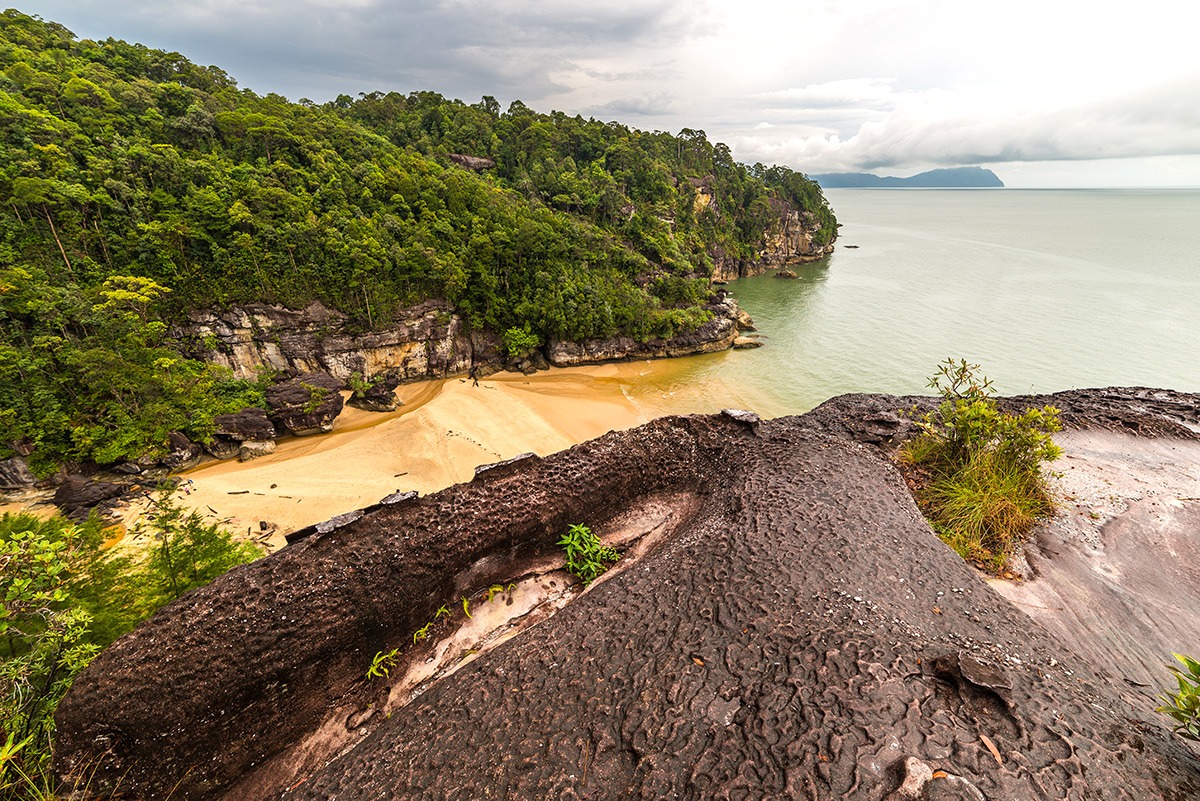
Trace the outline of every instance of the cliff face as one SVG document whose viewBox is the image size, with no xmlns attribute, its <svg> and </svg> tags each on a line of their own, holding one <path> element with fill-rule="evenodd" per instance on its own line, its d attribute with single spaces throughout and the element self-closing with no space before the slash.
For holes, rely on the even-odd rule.
<svg viewBox="0 0 1200 801">
<path fill-rule="evenodd" d="M 187 323 L 177 326 L 173 332 L 189 354 L 230 368 L 238 378 L 253 378 L 260 369 L 308 372 L 324 371 L 344 382 L 355 372 L 367 377 L 389 372 L 404 380 L 429 379 L 468 371 L 476 352 L 463 320 L 445 302 L 429 301 L 403 311 L 400 319 L 384 330 L 360 334 L 347 333 L 345 316 L 316 302 L 300 312 L 257 303 L 224 311 L 195 312 Z"/>
<path fill-rule="evenodd" d="M 475 480 L 422 499 L 403 495 L 319 526 L 301 542 L 181 598 L 96 658 L 59 705 L 56 769 L 94 794 L 123 790 L 129 798 L 226 799 L 294 798 L 796 798 L 901 801 L 1031 798 L 1178 801 L 1200 795 L 1197 761 L 1152 712 L 1154 690 L 1123 681 L 1103 654 L 1093 662 L 1002 598 L 930 532 L 893 465 L 873 446 L 902 436 L 907 422 L 893 413 L 913 399 L 859 396 L 834 400 L 804 417 L 762 421 L 747 413 L 660 419 L 638 429 L 611 434 L 546 458 L 529 457 L 478 472 Z M 1175 396 L 1160 402 L 1112 391 L 1098 403 L 1064 396 L 1028 400 L 1060 402 L 1078 425 L 1117 419 L 1121 430 L 1189 434 L 1200 398 Z M 645 532 L 614 570 L 585 590 L 544 566 L 562 563 L 555 541 L 570 523 L 585 523 L 611 543 Z M 461 638 L 485 616 L 512 603 L 529 575 L 566 600 L 558 612 L 535 606 L 525 615 L 538 625 L 479 641 Z M 389 677 L 366 678 L 373 655 L 397 649 Z M 457 636 L 463 648 L 443 672 L 430 669 Z M 1138 626 L 1115 614 L 1109 626 Z"/>
<path fill-rule="evenodd" d="M 834 251 L 834 244 L 818 245 L 813 240 L 820 229 L 815 217 L 809 212 L 801 211 L 783 201 L 773 198 L 770 202 L 775 218 L 767 233 L 758 258 L 754 260 L 738 259 L 719 252 L 714 254 L 714 280 L 728 280 L 760 274 L 768 270 L 792 264 L 812 262 L 828 255 Z"/>
<path fill-rule="evenodd" d="M 401 381 L 438 378 L 465 373 L 473 366 L 491 365 L 498 370 L 505 362 L 497 336 L 469 331 L 466 322 L 443 301 L 429 301 L 403 311 L 400 320 L 383 330 L 360 334 L 347 333 L 345 316 L 316 302 L 300 312 L 260 303 L 221 311 L 196 311 L 188 322 L 173 328 L 173 335 L 190 355 L 229 367 L 240 378 L 254 378 L 259 370 L 311 372 L 325 371 L 343 383 L 354 373 L 367 378 L 387 374 Z M 738 307 L 733 299 L 720 293 L 707 307 L 713 318 L 697 329 L 668 339 L 653 339 L 642 343 L 626 336 L 577 342 L 553 340 L 545 346 L 547 360 L 557 367 L 621 360 L 659 358 L 713 352 L 731 348 L 737 335 Z"/>
<path fill-rule="evenodd" d="M 611 361 L 672 357 L 725 350 L 731 348 L 738 334 L 738 307 L 731 297 L 725 296 L 707 306 L 713 317 L 694 331 L 685 333 L 669 339 L 652 339 L 645 342 L 639 342 L 628 337 L 587 340 L 580 342 L 552 340 L 546 346 L 547 358 L 552 365 L 560 367 Z"/>
</svg>

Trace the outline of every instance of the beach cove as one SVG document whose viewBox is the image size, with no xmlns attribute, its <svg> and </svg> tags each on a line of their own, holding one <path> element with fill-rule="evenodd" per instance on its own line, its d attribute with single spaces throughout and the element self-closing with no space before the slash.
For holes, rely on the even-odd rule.
<svg viewBox="0 0 1200 801">
<path fill-rule="evenodd" d="M 636 427 L 664 414 L 719 412 L 723 400 L 737 393 L 716 383 L 701 387 L 687 380 L 691 371 L 712 367 L 709 362 L 739 358 L 740 353 L 722 353 L 696 357 L 554 369 L 529 376 L 502 372 L 474 383 L 463 377 L 401 385 L 396 394 L 403 404 L 396 412 L 378 413 L 345 408 L 328 434 L 280 439 L 275 453 L 247 462 L 211 460 L 178 476 L 190 482 L 189 493 L 176 492 L 176 498 L 209 521 L 218 521 L 237 534 L 257 536 L 266 522 L 270 548 L 282 547 L 286 533 L 368 505 L 396 491 L 416 491 L 424 495 L 472 478 L 475 467 L 529 452 L 544 456 L 612 431 Z"/>
</svg>

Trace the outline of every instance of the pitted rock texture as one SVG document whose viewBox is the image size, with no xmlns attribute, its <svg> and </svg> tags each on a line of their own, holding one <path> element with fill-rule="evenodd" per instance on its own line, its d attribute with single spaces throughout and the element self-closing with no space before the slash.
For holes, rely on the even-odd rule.
<svg viewBox="0 0 1200 801">
<path fill-rule="evenodd" d="M 853 438 L 854 419 L 880 412 L 860 397 L 813 417 L 747 422 L 730 415 L 663 419 L 541 459 L 529 459 L 424 499 L 371 509 L 359 519 L 301 542 L 184 597 L 96 658 L 59 706 L 56 770 L 89 782 L 92 794 L 122 789 L 132 798 L 251 798 L 364 799 L 392 798 L 791 798 L 1190 799 L 1200 794 L 1200 763 L 1150 713 L 1119 701 L 1111 676 L 1073 655 L 995 593 L 929 531 L 890 461 Z M 369 714 L 381 691 L 362 677 L 374 653 L 397 646 L 405 659 L 409 637 L 446 600 L 519 574 L 530 561 L 553 554 L 557 537 L 572 522 L 598 526 L 660 493 L 689 494 L 691 511 L 662 544 L 544 621 L 440 681 L 388 717 Z M 335 720 L 341 739 L 328 725 L 329 711 L 349 707 L 361 710 Z M 335 744 L 312 751 L 318 728 Z"/>
</svg>

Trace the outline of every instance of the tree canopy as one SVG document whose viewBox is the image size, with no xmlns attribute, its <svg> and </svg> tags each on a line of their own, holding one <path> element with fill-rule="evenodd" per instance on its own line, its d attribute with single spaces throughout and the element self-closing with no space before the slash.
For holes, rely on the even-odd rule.
<svg viewBox="0 0 1200 801">
<path fill-rule="evenodd" d="M 195 65 L 181 55 L 115 40 L 82 40 L 60 25 L 10 10 L 0 13 L 0 383 L 0 441 L 33 440 L 47 459 L 114 461 L 163 445 L 171 426 L 202 438 L 210 420 L 249 390 L 174 351 L 162 325 L 197 307 L 264 301 L 299 308 L 316 299 L 347 314 L 362 329 L 384 326 L 398 309 L 435 296 L 450 301 L 474 328 L 527 331 L 540 340 L 666 336 L 701 322 L 715 252 L 755 259 L 780 201 L 810 213 L 822 242 L 833 238 L 837 225 L 817 185 L 788 168 L 738 165 L 724 145 L 710 143 L 703 131 L 685 129 L 678 136 L 552 112 L 542 115 L 515 101 L 505 112 L 492 97 L 471 105 L 430 92 L 344 95 L 324 105 L 243 91 L 221 68 Z M 451 164 L 450 153 L 492 159 L 496 167 L 480 173 Z"/>
</svg>

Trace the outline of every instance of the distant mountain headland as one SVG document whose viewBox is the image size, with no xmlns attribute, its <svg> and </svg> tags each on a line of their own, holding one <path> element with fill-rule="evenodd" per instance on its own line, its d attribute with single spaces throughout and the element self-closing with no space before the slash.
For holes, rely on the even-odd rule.
<svg viewBox="0 0 1200 801">
<path fill-rule="evenodd" d="M 978 167 L 939 168 L 906 178 L 879 176 L 868 173 L 838 173 L 809 176 L 823 188 L 1001 188 L 1005 185 L 991 170 Z"/>
</svg>

